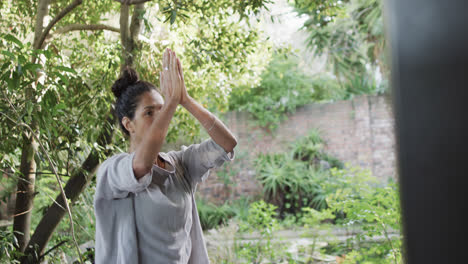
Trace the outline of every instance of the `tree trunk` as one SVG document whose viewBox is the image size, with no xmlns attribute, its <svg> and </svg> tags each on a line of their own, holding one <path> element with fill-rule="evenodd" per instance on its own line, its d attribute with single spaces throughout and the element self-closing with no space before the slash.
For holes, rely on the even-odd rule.
<svg viewBox="0 0 468 264">
<path fill-rule="evenodd" d="M 141 19 L 139 19 L 141 13 L 143 13 L 145 9 L 144 8 L 144 4 L 143 3 L 134 5 L 134 8 L 130 26 L 129 30 L 130 36 L 127 41 L 126 54 L 127 56 L 125 60 L 125 65 L 133 66 L 135 54 L 137 50 L 137 43 L 139 34 L 141 30 Z"/>
<path fill-rule="evenodd" d="M 131 56 L 128 51 L 130 45 L 128 40 L 130 36 L 129 27 L 129 8 L 131 8 L 127 5 L 123 4 L 121 5 L 120 16 L 120 26 L 121 38 L 122 52 L 122 56 L 124 63 L 122 63 L 121 68 L 121 72 L 125 67 L 127 65 L 131 65 L 129 59 Z"/>
<path fill-rule="evenodd" d="M 121 43 L 123 48 L 122 51 L 122 55 L 124 62 L 121 67 L 121 70 L 127 66 L 133 66 L 134 60 L 137 44 L 138 39 L 137 39 L 141 29 L 141 19 L 139 19 L 139 15 L 144 11 L 144 3 L 136 4 L 135 3 L 131 22 L 129 26 L 129 12 L 130 6 L 123 4 L 121 6 L 120 21 Z"/>
<path fill-rule="evenodd" d="M 14 234 L 18 242 L 18 250 L 23 252 L 30 237 L 30 221 L 33 205 L 35 182 L 36 163 L 34 159 L 37 149 L 37 144 L 33 135 L 29 132 L 24 134 L 20 168 L 21 175 L 17 184 L 17 194 L 13 227 Z M 42 32 L 45 18 L 48 13 L 49 5 L 49 0 L 40 0 L 38 6 L 35 28 L 34 45 L 37 42 Z M 33 87 L 27 87 L 26 94 L 26 99 L 35 103 L 35 95 Z M 30 127 L 34 132 L 37 128 L 37 123 L 33 121 Z"/>
<path fill-rule="evenodd" d="M 35 178 L 36 164 L 34 158 L 37 148 L 33 138 L 29 138 L 26 136 L 23 137 L 24 143 L 22 153 L 20 169 L 21 174 L 17 184 L 17 192 L 14 218 L 13 229 L 15 236 L 18 241 L 18 249 L 23 252 L 30 237 L 30 221 L 33 204 Z"/>
</svg>

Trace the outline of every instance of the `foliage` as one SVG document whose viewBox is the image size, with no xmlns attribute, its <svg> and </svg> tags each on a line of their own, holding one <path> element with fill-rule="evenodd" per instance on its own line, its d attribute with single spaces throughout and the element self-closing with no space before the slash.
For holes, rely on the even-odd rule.
<svg viewBox="0 0 468 264">
<path fill-rule="evenodd" d="M 294 159 L 303 161 L 307 162 L 311 165 L 320 166 L 320 161 L 324 161 L 328 162 L 328 166 L 331 167 L 344 168 L 344 163 L 324 151 L 326 143 L 322 138 L 320 131 L 316 129 L 311 129 L 307 135 L 301 138 L 296 139 L 291 145 L 292 149 L 292 154 Z"/>
<path fill-rule="evenodd" d="M 304 213 L 301 219 L 302 224 L 306 228 L 315 228 L 311 231 L 305 233 L 308 237 L 312 237 L 313 241 L 308 253 L 312 256 L 316 251 L 316 245 L 317 241 L 320 236 L 317 227 L 320 227 L 320 230 L 329 229 L 331 224 L 325 224 L 322 222 L 334 219 L 335 217 L 332 210 L 328 209 L 320 211 L 318 211 L 312 208 L 301 208 Z"/>
<path fill-rule="evenodd" d="M 325 74 L 309 75 L 302 70 L 299 59 L 295 53 L 286 48 L 280 48 L 275 50 L 272 58 L 267 67 L 260 77 L 261 81 L 259 85 L 255 86 L 247 85 L 234 87 L 229 97 L 229 109 L 233 111 L 245 111 L 250 113 L 257 121 L 260 126 L 266 127 L 272 130 L 276 128 L 280 122 L 286 119 L 288 114 L 294 113 L 298 107 L 305 105 L 312 102 L 323 102 L 350 99 L 353 95 L 383 93 L 386 88 L 385 83 L 379 84 L 367 74 L 362 74 L 362 72 L 350 74 L 347 81 L 343 82 L 338 78 Z"/>
<path fill-rule="evenodd" d="M 229 109 L 249 112 L 256 118 L 261 126 L 266 126 L 272 129 L 276 128 L 277 124 L 286 118 L 286 113 L 293 113 L 297 107 L 307 104 L 315 99 L 316 95 L 312 86 L 312 78 L 305 73 L 299 66 L 299 61 L 297 55 L 287 49 L 280 49 L 275 51 L 271 60 L 268 66 L 261 76 L 261 83 L 257 86 L 252 87 L 248 86 L 239 86 L 232 90 L 229 101 Z"/>
<path fill-rule="evenodd" d="M 229 162 L 224 163 L 221 167 L 217 168 L 216 175 L 220 181 L 224 184 L 224 187 L 230 191 L 237 185 L 236 177 L 240 172 L 244 162 L 249 158 L 249 154 L 248 150 L 236 149 L 236 155 L 235 153 L 236 158 L 235 158 L 238 162 L 233 163 Z M 206 135 L 207 138 L 210 135 Z M 206 132 L 202 133 L 205 134 Z"/>
<path fill-rule="evenodd" d="M 203 200 L 197 200 L 197 207 L 201 225 L 203 230 L 208 230 L 217 227 L 217 226 L 227 224 L 228 220 L 236 215 L 236 213 L 232 207 L 228 203 L 224 203 L 222 206 L 217 206 L 211 203 L 207 202 Z"/>
<path fill-rule="evenodd" d="M 226 203 L 220 206 L 216 206 L 201 200 L 197 200 L 197 205 L 201 223 L 204 230 L 219 227 L 220 223 L 224 226 L 219 230 L 224 233 L 226 229 L 234 233 L 230 235 L 235 242 L 232 248 L 228 248 L 218 249 L 216 254 L 209 257 L 216 259 L 216 263 L 261 263 L 264 259 L 275 260 L 282 259 L 288 256 L 284 251 L 284 247 L 279 243 L 273 241 L 274 232 L 280 227 L 277 218 L 276 207 L 261 200 L 249 204 L 249 200 L 244 198 L 230 203 Z M 260 237 L 253 242 L 240 243 L 237 238 L 238 231 L 245 232 L 258 232 Z M 229 221 L 230 226 L 225 226 L 230 218 L 234 218 L 235 222 Z M 221 249 L 224 253 L 217 252 Z M 238 227 L 235 223 L 239 223 Z M 235 231 L 231 231 L 234 227 Z"/>
<path fill-rule="evenodd" d="M 249 204 L 251 203 L 251 199 L 248 197 L 241 197 L 235 200 L 229 200 L 220 205 L 219 206 L 205 200 L 197 197 L 196 200 L 198 212 L 200 219 L 201 225 L 203 230 L 207 230 L 218 227 L 224 225 L 228 223 L 230 219 L 234 218 L 240 221 L 247 221 L 248 215 Z"/>
<path fill-rule="evenodd" d="M 240 258 L 250 263 L 264 263 L 265 259 L 272 261 L 279 261 L 287 259 L 291 256 L 285 253 L 283 245 L 279 242 L 273 241 L 273 235 L 279 226 L 276 217 L 276 206 L 267 203 L 262 200 L 251 204 L 249 208 L 247 222 L 241 226 L 241 230 L 257 231 L 260 235 L 260 237 L 257 241 L 249 242 L 239 245 L 237 252 Z"/>
<path fill-rule="evenodd" d="M 374 74 L 369 67 L 374 69 L 378 67 L 385 79 L 388 79 L 388 71 L 384 54 L 385 44 L 382 13 L 382 0 L 330 0 L 323 1 L 311 0 L 294 0 L 292 3 L 299 15 L 308 15 L 308 20 L 304 23 L 303 28 L 309 35 L 307 42 L 308 47 L 319 54 L 326 54 L 329 65 L 344 87 L 346 83 L 351 82 L 356 78 L 373 79 L 372 74 Z M 386 89 L 385 86 L 374 86 L 370 93 L 382 92 Z M 348 88 L 348 93 L 353 91 Z"/>
<path fill-rule="evenodd" d="M 328 73 L 320 73 L 313 76 L 311 85 L 312 85 L 315 95 L 314 102 L 325 102 L 342 100 L 347 99 L 347 91 L 342 85 L 336 77 Z"/>
<path fill-rule="evenodd" d="M 385 186 L 379 186 L 375 184 L 375 179 L 371 177 L 369 173 L 363 170 L 355 169 L 340 170 L 336 169 L 331 170 L 333 178 L 337 179 L 334 183 L 330 184 L 331 188 L 335 188 L 335 192 L 327 198 L 330 209 L 336 212 L 341 211 L 347 216 L 339 221 L 344 225 L 353 225 L 358 224 L 364 231 L 355 235 L 354 240 L 357 245 L 347 257 L 345 263 L 359 263 L 377 254 L 382 257 L 382 263 L 402 263 L 401 246 L 401 236 L 392 237 L 391 232 L 399 231 L 401 226 L 400 203 L 397 185 L 392 182 Z M 370 238 L 375 238 L 378 237 L 383 237 L 385 242 L 371 244 L 370 246 L 361 248 L 360 243 Z"/>
<path fill-rule="evenodd" d="M 93 200 L 95 188 L 91 187 L 86 189 L 85 189 L 80 197 L 74 204 L 72 208 L 73 218 L 75 228 L 76 238 L 81 243 L 85 243 L 89 241 L 94 241 L 95 231 L 95 226 Z M 76 255 L 73 243 L 70 222 L 68 221 L 61 221 L 54 235 L 49 243 L 51 248 L 56 245 L 60 245 L 60 247 L 50 252 L 46 257 L 50 260 L 55 260 L 60 262 L 63 253 L 68 256 L 72 256 Z M 36 226 L 41 219 L 51 201 L 52 196 L 48 196 L 46 194 L 35 199 L 34 215 L 39 217 L 32 218 L 32 226 Z M 48 180 L 51 182 L 42 181 L 37 185 L 38 189 L 49 192 L 53 194 L 53 190 L 48 190 L 47 186 L 53 186 L 53 180 Z"/>
<path fill-rule="evenodd" d="M 276 218 L 277 213 L 275 212 L 276 206 L 269 204 L 262 200 L 251 203 L 248 211 L 248 215 L 247 222 L 249 225 L 248 230 L 256 230 L 260 232 L 262 236 L 271 236 L 273 232 L 277 229 L 278 225 Z"/>
<path fill-rule="evenodd" d="M 17 244 L 16 238 L 10 230 L 6 230 L 0 229 L 0 263 L 6 263 L 10 261 L 14 261 L 10 263 L 20 263 L 16 261 L 15 262 L 14 259 L 22 254 L 16 250 Z"/>
<path fill-rule="evenodd" d="M 300 138 L 291 144 L 291 151 L 279 154 L 259 154 L 255 161 L 255 165 L 257 172 L 257 178 L 262 185 L 264 194 L 266 200 L 271 202 L 279 207 L 279 213 L 282 218 L 288 214 L 297 215 L 301 215 L 301 208 L 306 207 L 311 207 L 319 210 L 327 208 L 326 198 L 327 193 L 321 184 L 328 180 L 330 176 L 326 169 L 329 167 L 340 167 L 344 165 L 338 160 L 327 154 L 323 151 L 324 143 L 317 130 L 312 130 L 307 137 Z M 327 164 L 327 168 L 323 168 L 323 164 Z"/>
</svg>

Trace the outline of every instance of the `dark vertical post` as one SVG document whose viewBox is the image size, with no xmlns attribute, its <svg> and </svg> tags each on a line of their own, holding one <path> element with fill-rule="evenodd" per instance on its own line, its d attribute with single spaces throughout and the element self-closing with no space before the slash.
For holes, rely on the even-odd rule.
<svg viewBox="0 0 468 264">
<path fill-rule="evenodd" d="M 392 81 L 394 106 L 396 121 L 397 150 L 403 214 L 403 227 L 406 250 L 405 255 L 408 264 L 419 263 L 429 264 L 458 263 L 468 263 L 468 218 L 461 216 L 466 214 L 468 203 L 468 73 L 468 2 L 461 0 L 386 0 L 385 5 L 386 26 L 392 63 Z"/>
</svg>

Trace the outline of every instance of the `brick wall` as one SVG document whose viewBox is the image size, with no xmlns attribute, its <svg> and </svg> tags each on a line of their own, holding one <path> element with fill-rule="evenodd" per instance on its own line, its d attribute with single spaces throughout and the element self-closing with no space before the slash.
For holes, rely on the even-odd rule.
<svg viewBox="0 0 468 264">
<path fill-rule="evenodd" d="M 256 154 L 286 151 L 288 145 L 300 137 L 307 135 L 311 129 L 319 129 L 326 144 L 326 151 L 345 162 L 371 170 L 374 175 L 385 182 L 389 177 L 396 178 L 395 157 L 394 148 L 393 117 L 389 101 L 384 96 L 358 96 L 351 100 L 320 104 L 312 104 L 301 107 L 293 114 L 289 115 L 288 119 L 282 122 L 274 133 L 257 126 L 249 114 L 241 112 L 228 112 L 224 118 L 225 122 L 237 138 L 239 143 L 236 149 L 236 159 L 223 170 L 213 170 L 208 180 L 198 187 L 198 196 L 219 204 L 226 200 L 244 196 L 250 196 L 261 195 L 261 187 L 255 179 L 255 171 L 252 161 Z"/>
</svg>

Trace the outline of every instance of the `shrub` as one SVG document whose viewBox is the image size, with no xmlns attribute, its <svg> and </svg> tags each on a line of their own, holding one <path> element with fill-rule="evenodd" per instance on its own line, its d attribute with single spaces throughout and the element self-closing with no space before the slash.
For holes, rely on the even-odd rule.
<svg viewBox="0 0 468 264">
<path fill-rule="evenodd" d="M 294 112 L 297 107 L 308 103 L 312 101 L 314 97 L 314 90 L 312 86 L 312 77 L 304 73 L 299 66 L 299 57 L 287 49 L 280 49 L 275 52 L 271 61 L 266 70 L 262 73 L 260 85 L 253 87 L 244 86 L 233 89 L 230 95 L 229 102 L 229 109 L 232 110 L 246 111 L 252 114 L 258 121 L 261 126 L 266 126 L 272 129 L 276 128 L 277 124 L 286 118 L 286 114 Z"/>
<path fill-rule="evenodd" d="M 203 230 L 208 230 L 216 227 L 223 224 L 227 224 L 228 220 L 236 215 L 234 210 L 227 202 L 220 206 L 217 206 L 204 200 L 197 200 L 197 208 L 200 220 L 200 223 Z"/>
<path fill-rule="evenodd" d="M 401 236 L 399 233 L 401 221 L 398 186 L 392 182 L 385 186 L 379 186 L 375 178 L 372 177 L 368 171 L 355 168 L 349 168 L 344 170 L 332 169 L 331 172 L 333 179 L 327 187 L 331 190 L 335 190 L 327 199 L 330 209 L 336 212 L 341 211 L 347 216 L 338 222 L 346 226 L 356 224 L 360 225 L 364 232 L 356 234 L 353 238 L 356 245 L 347 256 L 344 263 L 365 263 L 367 260 L 372 262 L 376 257 L 380 259 L 378 263 L 402 263 L 401 246 Z M 383 243 L 371 243 L 365 246 L 361 245 L 365 240 L 376 237 L 384 237 Z M 393 231 L 397 232 L 396 237 L 389 234 Z"/>
<path fill-rule="evenodd" d="M 242 263 L 265 263 L 266 259 L 274 263 L 279 263 L 283 260 L 286 260 L 290 258 L 282 243 L 273 241 L 273 234 L 279 227 L 277 219 L 276 206 L 269 204 L 262 200 L 251 204 L 248 211 L 249 212 L 246 225 L 245 222 L 241 227 L 243 230 L 258 231 L 260 235 L 259 239 L 254 241 L 242 244 L 238 246 L 237 253 L 241 259 L 247 261 Z"/>
<path fill-rule="evenodd" d="M 219 206 L 201 199 L 196 199 L 197 207 L 201 225 L 203 230 L 208 230 L 217 227 L 221 225 L 226 225 L 231 218 L 235 218 L 241 221 L 246 222 L 249 214 L 248 211 L 250 202 L 251 202 L 249 197 L 239 197 L 241 198 L 231 201 L 227 201 L 223 204 Z"/>
<path fill-rule="evenodd" d="M 326 197 L 328 193 L 324 188 L 324 182 L 329 180 L 329 172 L 320 164 L 326 160 L 328 168 L 341 168 L 343 165 L 339 160 L 325 153 L 323 149 L 324 143 L 317 130 L 312 130 L 308 136 L 299 139 L 291 145 L 291 151 L 281 154 L 259 154 L 255 161 L 255 165 L 257 172 L 257 178 L 263 187 L 263 191 L 266 201 L 270 202 L 278 206 L 279 215 L 282 219 L 288 214 L 299 215 L 302 213 L 301 208 L 306 207 L 311 207 L 318 210 L 327 208 Z"/>
<path fill-rule="evenodd" d="M 17 241 L 14 235 L 11 231 L 7 230 L 4 230 L 0 229 L 0 263 L 19 263 L 19 261 L 14 261 L 18 257 L 22 255 L 22 253 L 16 250 L 16 249 L 18 245 Z"/>
</svg>

